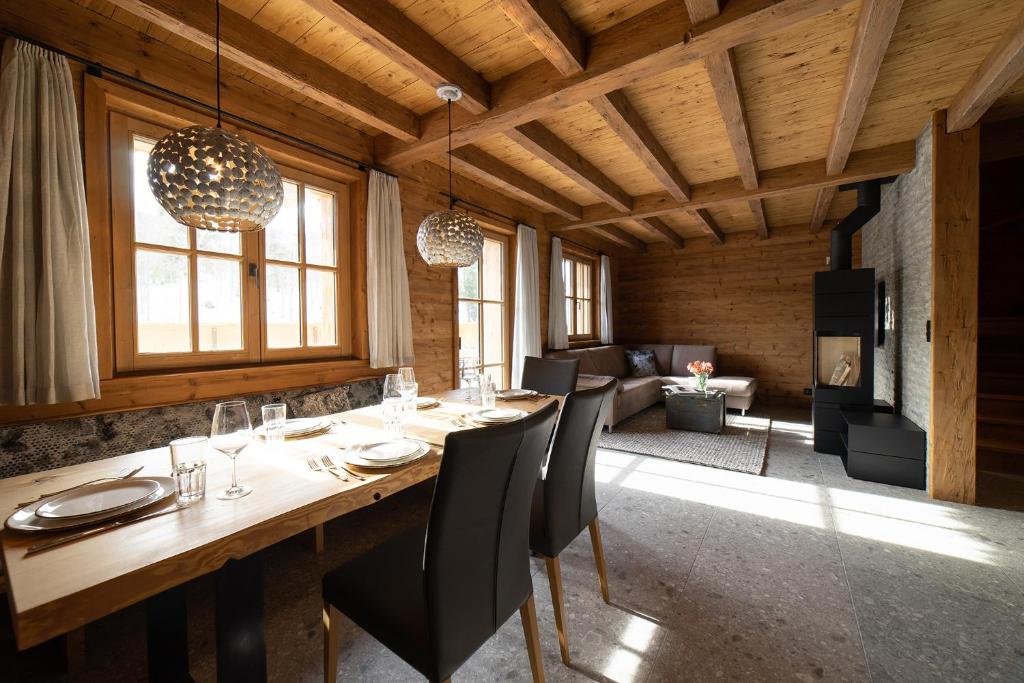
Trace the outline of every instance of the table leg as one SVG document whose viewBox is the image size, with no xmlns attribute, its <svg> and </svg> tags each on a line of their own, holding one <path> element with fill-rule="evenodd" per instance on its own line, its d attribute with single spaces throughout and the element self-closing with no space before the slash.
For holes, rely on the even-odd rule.
<svg viewBox="0 0 1024 683">
<path fill-rule="evenodd" d="M 261 554 L 256 553 L 238 560 L 230 560 L 217 572 L 216 632 L 218 681 L 222 683 L 266 681 L 266 653 L 263 629 L 263 609 Z"/>
<path fill-rule="evenodd" d="M 185 585 L 180 585 L 153 596 L 146 601 L 147 632 L 147 645 L 149 680 L 155 683 L 173 683 L 192 682 L 189 669 L 187 633 L 187 609 Z"/>
</svg>

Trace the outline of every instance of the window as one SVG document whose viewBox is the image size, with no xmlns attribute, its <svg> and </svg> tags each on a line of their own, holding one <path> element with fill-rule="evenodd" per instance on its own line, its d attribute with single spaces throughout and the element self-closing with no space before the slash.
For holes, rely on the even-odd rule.
<svg viewBox="0 0 1024 683">
<path fill-rule="evenodd" d="M 481 258 L 474 265 L 458 269 L 457 283 L 458 369 L 459 387 L 467 386 L 467 377 L 481 374 L 489 376 L 500 390 L 508 387 L 508 350 L 506 340 L 508 327 L 507 314 L 507 293 L 508 241 L 505 237 L 486 235 Z"/>
<path fill-rule="evenodd" d="M 326 176 L 277 164 L 284 179 L 285 204 L 272 223 L 262 232 L 230 234 L 193 229 L 178 224 L 159 206 L 148 185 L 146 166 L 152 145 L 170 129 L 118 113 L 110 113 L 111 186 L 115 291 L 116 368 L 123 371 L 157 368 L 177 368 L 345 356 L 351 353 L 348 274 L 348 187 Z"/>
<path fill-rule="evenodd" d="M 590 340 L 596 337 L 594 321 L 595 303 L 594 293 L 596 289 L 594 281 L 595 273 L 594 261 L 585 257 L 573 255 L 563 258 L 562 268 L 565 285 L 566 325 L 570 341 Z"/>
</svg>

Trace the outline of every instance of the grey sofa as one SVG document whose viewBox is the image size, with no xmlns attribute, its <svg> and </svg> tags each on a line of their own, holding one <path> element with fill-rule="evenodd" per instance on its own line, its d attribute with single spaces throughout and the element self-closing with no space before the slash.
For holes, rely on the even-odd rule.
<svg viewBox="0 0 1024 683">
<path fill-rule="evenodd" d="M 663 399 L 662 387 L 669 385 L 680 385 L 696 387 L 696 379 L 685 367 L 693 360 L 705 360 L 717 365 L 715 346 L 671 344 L 637 344 L 633 345 L 610 345 L 549 352 L 545 356 L 553 358 L 580 358 L 580 372 L 577 388 L 588 388 L 602 385 L 613 378 L 619 381 L 615 400 L 606 420 L 606 426 L 610 427 Z M 726 407 L 746 411 L 753 403 L 757 387 L 757 380 L 749 377 L 717 376 L 709 379 L 709 387 L 726 391 Z M 625 355 L 625 349 L 653 350 L 658 375 L 649 377 L 632 377 Z"/>
</svg>

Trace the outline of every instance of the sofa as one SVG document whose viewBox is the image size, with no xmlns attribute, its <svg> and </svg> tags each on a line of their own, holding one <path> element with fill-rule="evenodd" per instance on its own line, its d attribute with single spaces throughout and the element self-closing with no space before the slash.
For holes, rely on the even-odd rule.
<svg viewBox="0 0 1024 683">
<path fill-rule="evenodd" d="M 680 385 L 696 388 L 697 380 L 685 367 L 693 360 L 709 361 L 717 366 L 715 346 L 672 344 L 632 344 L 627 345 L 608 345 L 547 352 L 544 356 L 552 358 L 577 358 L 581 361 L 577 389 L 601 386 L 613 378 L 617 380 L 617 393 L 605 424 L 610 428 L 616 424 L 663 399 L 663 386 Z M 707 383 L 710 388 L 724 390 L 726 394 L 726 407 L 744 412 L 753 404 L 757 387 L 757 380 L 749 377 L 725 376 L 712 376 Z M 632 377 L 625 353 L 626 349 L 654 351 L 657 376 Z"/>
</svg>

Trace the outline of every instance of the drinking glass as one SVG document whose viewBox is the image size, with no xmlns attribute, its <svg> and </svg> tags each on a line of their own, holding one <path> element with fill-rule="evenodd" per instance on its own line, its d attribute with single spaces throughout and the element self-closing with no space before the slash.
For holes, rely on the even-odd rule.
<svg viewBox="0 0 1024 683">
<path fill-rule="evenodd" d="M 286 411 L 287 413 L 286 404 L 282 403 L 273 403 L 261 407 L 264 441 L 270 445 L 280 445 L 285 440 Z"/>
<path fill-rule="evenodd" d="M 216 404 L 211 431 L 210 445 L 229 457 L 232 462 L 232 472 L 231 487 L 217 495 L 218 499 L 229 500 L 244 497 L 253 491 L 250 487 L 239 485 L 237 479 L 237 455 L 250 443 L 252 436 L 252 428 L 245 401 L 238 400 Z"/>
<path fill-rule="evenodd" d="M 415 384 L 416 380 L 414 368 L 409 366 L 400 367 L 398 373 L 402 381 L 403 382 L 409 384 Z"/>
<path fill-rule="evenodd" d="M 177 500 L 178 505 L 188 505 L 205 497 L 206 473 L 206 450 L 209 444 L 208 438 L 204 436 L 191 436 L 170 441 L 170 446 L 172 469 L 172 475 L 176 482 Z"/>
<path fill-rule="evenodd" d="M 401 378 L 399 374 L 388 374 L 385 378 L 383 391 L 382 410 L 385 431 L 392 437 L 401 437 L 402 433 L 401 418 L 404 407 L 404 398 L 401 392 Z"/>
<path fill-rule="evenodd" d="M 475 400 L 478 396 L 479 390 L 479 382 L 480 376 L 478 370 L 473 368 L 464 370 L 462 381 L 465 385 L 465 398 L 467 402 Z M 476 387 L 477 391 L 474 391 L 474 387 Z"/>
<path fill-rule="evenodd" d="M 491 378 L 485 375 L 480 375 L 479 380 L 480 403 L 482 409 L 495 408 L 496 388 Z"/>
</svg>

